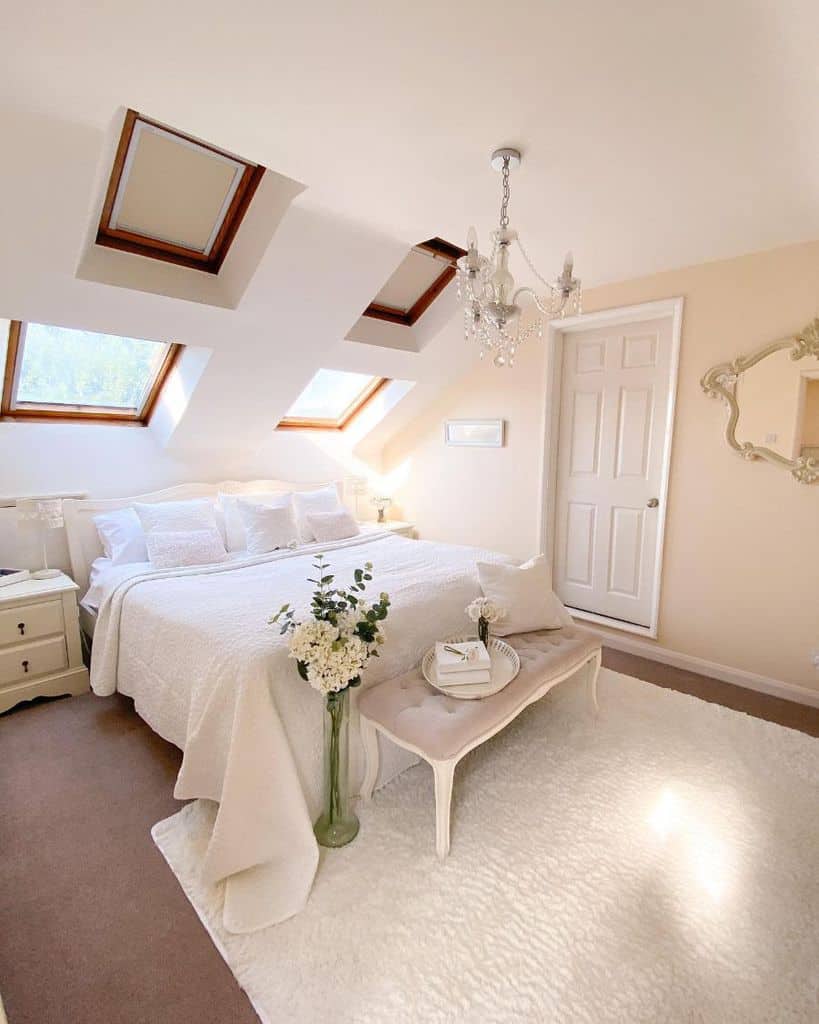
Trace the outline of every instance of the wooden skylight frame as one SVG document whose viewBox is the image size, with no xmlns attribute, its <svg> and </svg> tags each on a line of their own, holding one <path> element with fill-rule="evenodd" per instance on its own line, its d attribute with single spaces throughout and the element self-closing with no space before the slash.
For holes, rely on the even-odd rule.
<svg viewBox="0 0 819 1024">
<path fill-rule="evenodd" d="M 419 244 L 413 248 L 417 251 L 432 255 L 444 261 L 440 275 L 415 301 L 409 309 L 404 310 L 374 302 L 369 304 L 362 316 L 410 327 L 414 325 L 455 276 L 456 272 L 455 264 L 460 257 L 466 255 L 466 251 L 443 239 L 436 237 Z"/>
<path fill-rule="evenodd" d="M 302 430 L 343 431 L 390 382 L 390 378 L 374 377 L 362 391 L 347 407 L 338 418 L 313 418 L 286 416 L 277 424 L 276 430 Z"/>
<path fill-rule="evenodd" d="M 265 168 L 147 117 L 132 109 L 128 109 L 125 118 L 106 194 L 96 240 L 99 245 L 214 274 L 218 273 L 220 269 L 265 172 Z M 124 192 L 129 171 L 129 154 L 136 135 L 143 127 L 175 138 L 196 149 L 214 154 L 236 165 L 237 174 L 214 227 L 215 234 L 203 251 L 115 226 L 115 210 L 118 199 Z"/>
<path fill-rule="evenodd" d="M 118 407 L 48 403 L 17 402 L 16 394 L 22 365 L 26 322 L 14 320 L 10 322 L 2 391 L 0 398 L 0 420 L 47 422 L 75 422 L 80 421 L 126 425 L 147 426 L 169 375 L 177 361 L 184 346 L 177 343 L 166 343 L 166 351 L 145 392 L 139 407 L 132 411 Z"/>
</svg>

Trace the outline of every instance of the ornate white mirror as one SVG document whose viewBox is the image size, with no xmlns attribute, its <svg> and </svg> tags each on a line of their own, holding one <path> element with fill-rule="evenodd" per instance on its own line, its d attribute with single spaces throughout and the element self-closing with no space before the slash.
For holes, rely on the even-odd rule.
<svg viewBox="0 0 819 1024">
<path fill-rule="evenodd" d="M 740 356 L 731 362 L 715 365 L 702 377 L 701 386 L 710 397 L 722 397 L 728 408 L 726 436 L 727 443 L 745 459 L 763 459 L 789 470 L 800 483 L 819 482 L 819 317 L 793 337 L 772 343 L 747 356 Z"/>
</svg>

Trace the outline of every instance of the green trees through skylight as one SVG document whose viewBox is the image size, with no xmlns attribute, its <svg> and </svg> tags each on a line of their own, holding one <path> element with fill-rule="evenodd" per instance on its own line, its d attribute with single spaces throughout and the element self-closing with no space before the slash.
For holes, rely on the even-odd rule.
<svg viewBox="0 0 819 1024">
<path fill-rule="evenodd" d="M 169 348 L 165 343 L 127 338 L 59 327 L 28 323 L 25 327 L 24 341 L 16 393 L 16 402 L 43 405 L 66 405 L 139 410 Z"/>
</svg>

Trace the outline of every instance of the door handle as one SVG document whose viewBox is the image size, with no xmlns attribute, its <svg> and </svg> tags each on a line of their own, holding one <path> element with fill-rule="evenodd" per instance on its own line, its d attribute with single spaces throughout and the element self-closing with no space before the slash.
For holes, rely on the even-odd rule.
<svg viewBox="0 0 819 1024">
<path fill-rule="evenodd" d="M 647 500 L 647 508 L 657 508 L 659 505 L 659 498 L 654 497 Z"/>
</svg>

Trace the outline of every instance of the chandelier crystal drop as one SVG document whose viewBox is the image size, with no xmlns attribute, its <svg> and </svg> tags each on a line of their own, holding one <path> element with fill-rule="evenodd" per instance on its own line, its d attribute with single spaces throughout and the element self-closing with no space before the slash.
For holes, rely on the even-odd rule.
<svg viewBox="0 0 819 1024">
<path fill-rule="evenodd" d="M 479 253 L 476 229 L 470 227 L 467 238 L 467 253 L 457 261 L 458 294 L 463 304 L 465 339 L 478 345 L 481 359 L 490 354 L 495 367 L 513 366 L 518 347 L 531 336 L 542 337 L 543 321 L 582 313 L 582 290 L 580 280 L 574 278 L 572 254 L 567 253 L 562 273 L 553 282 L 548 282 L 538 273 L 514 230 L 509 228 L 510 169 L 520 165 L 520 151 L 506 148 L 492 153 L 491 164 L 502 176 L 502 196 L 498 229 L 492 233 L 492 249 L 489 258 Z M 517 287 L 508 265 L 513 242 L 542 288 Z"/>
</svg>

